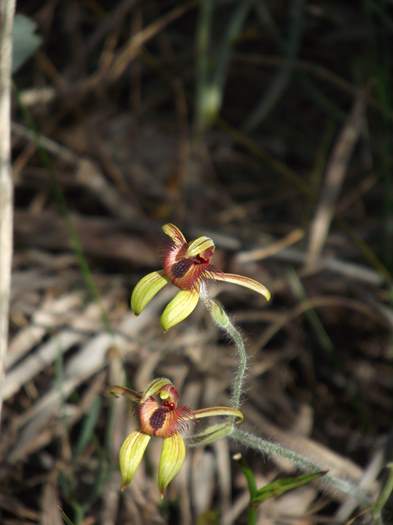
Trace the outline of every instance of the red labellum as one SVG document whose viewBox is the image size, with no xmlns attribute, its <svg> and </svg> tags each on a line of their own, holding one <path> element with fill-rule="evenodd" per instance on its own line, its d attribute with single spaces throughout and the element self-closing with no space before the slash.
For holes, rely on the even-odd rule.
<svg viewBox="0 0 393 525">
<path fill-rule="evenodd" d="M 140 431 L 151 436 L 156 436 L 165 438 L 182 431 L 187 427 L 187 423 L 193 416 L 192 410 L 184 406 L 177 407 L 178 397 L 178 393 L 173 385 L 165 385 L 159 392 L 157 396 L 152 396 L 140 403 L 138 411 L 140 423 Z"/>
<path fill-rule="evenodd" d="M 176 287 L 185 290 L 190 290 L 197 286 L 201 277 L 203 277 L 203 273 L 210 268 L 210 262 L 213 255 L 214 249 L 210 248 L 195 256 L 187 258 L 186 254 L 189 243 L 186 242 L 181 245 L 171 242 L 164 255 L 163 264 L 165 274 Z"/>
</svg>

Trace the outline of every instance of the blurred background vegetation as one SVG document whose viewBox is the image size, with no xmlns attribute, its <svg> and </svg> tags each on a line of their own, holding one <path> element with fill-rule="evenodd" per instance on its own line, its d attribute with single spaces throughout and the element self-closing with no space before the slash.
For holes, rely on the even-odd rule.
<svg viewBox="0 0 393 525">
<path fill-rule="evenodd" d="M 108 384 L 126 384 L 142 390 L 152 377 L 168 376 L 180 387 L 183 401 L 193 408 L 226 403 L 235 359 L 230 344 L 220 336 L 202 308 L 166 335 L 159 329 L 158 312 L 169 296 L 164 293 L 138 318 L 133 317 L 128 306 L 131 287 L 144 273 L 160 267 L 161 224 L 174 221 L 190 238 L 204 233 L 217 244 L 216 267 L 254 277 L 271 288 L 274 300 L 267 307 L 249 292 L 218 285 L 212 287 L 247 338 L 251 362 L 243 407 L 248 428 L 311 456 L 335 474 L 359 482 L 376 500 L 384 484 L 392 447 L 393 205 L 392 144 L 393 100 L 393 13 L 391 0 L 328 1 L 318 0 L 143 0 L 28 0 L 17 2 L 13 88 L 13 177 L 15 185 L 15 244 L 9 349 L 2 393 L 5 400 L 0 448 L 0 523 L 5 524 L 195 524 L 246 524 L 247 486 L 239 465 L 230 458 L 238 449 L 226 441 L 190 453 L 181 475 L 171 486 L 166 500 L 160 501 L 154 478 L 159 448 L 149 447 L 148 459 L 129 490 L 120 495 L 116 451 L 132 425 L 127 407 L 106 397 Z M 317 482 L 263 504 L 258 511 L 259 524 L 393 523 L 391 504 L 364 511 L 338 493 L 322 492 Z M 242 450 L 259 486 L 294 470 L 289 463 L 269 461 Z"/>
</svg>

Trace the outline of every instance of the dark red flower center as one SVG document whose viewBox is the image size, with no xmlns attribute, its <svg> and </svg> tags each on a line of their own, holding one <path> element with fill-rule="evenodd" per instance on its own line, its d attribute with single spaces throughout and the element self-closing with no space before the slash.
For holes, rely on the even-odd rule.
<svg viewBox="0 0 393 525">
<path fill-rule="evenodd" d="M 210 248 L 195 256 L 191 257 L 186 257 L 188 243 L 181 246 L 177 246 L 173 243 L 170 243 L 163 260 L 164 270 L 166 275 L 171 281 L 174 284 L 181 289 L 190 290 L 196 286 L 203 275 L 204 271 L 209 269 L 210 265 L 210 261 L 213 255 L 214 249 Z"/>
<path fill-rule="evenodd" d="M 161 408 L 156 409 L 150 417 L 149 422 L 151 426 L 154 433 L 158 430 L 163 426 L 166 419 L 167 410 L 163 407 L 159 407 Z"/>
</svg>

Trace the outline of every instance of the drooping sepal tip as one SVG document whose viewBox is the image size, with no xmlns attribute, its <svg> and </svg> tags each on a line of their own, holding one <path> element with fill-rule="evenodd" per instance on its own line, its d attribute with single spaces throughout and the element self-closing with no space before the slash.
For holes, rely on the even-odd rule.
<svg viewBox="0 0 393 525">
<path fill-rule="evenodd" d="M 125 397 L 130 401 L 137 403 L 139 403 L 142 397 L 140 393 L 138 392 L 123 386 L 122 386 L 115 385 L 110 387 L 107 391 L 108 395 L 110 395 L 117 398 L 124 397 Z"/>
<path fill-rule="evenodd" d="M 235 274 L 219 272 L 213 271 L 209 271 L 206 278 L 212 279 L 218 281 L 225 282 L 238 285 L 249 289 L 263 296 L 268 303 L 271 298 L 271 294 L 267 287 L 266 287 L 261 283 L 251 278 L 244 276 Z"/>
<path fill-rule="evenodd" d="M 162 230 L 165 234 L 171 238 L 171 239 L 175 244 L 175 245 L 179 246 L 186 243 L 186 239 L 181 231 L 178 227 L 171 223 L 168 223 L 162 226 Z"/>
<path fill-rule="evenodd" d="M 176 433 L 171 436 L 164 439 L 160 459 L 158 475 L 158 484 L 161 496 L 163 497 L 166 488 L 169 484 L 179 472 L 185 460 L 186 452 L 184 441 L 179 433 Z"/>
<path fill-rule="evenodd" d="M 151 438 L 150 436 L 138 431 L 134 431 L 127 436 L 122 445 L 119 452 L 119 464 L 122 481 L 121 484 L 121 490 L 124 490 L 131 482 L 139 465 L 141 462 L 146 448 Z"/>
</svg>

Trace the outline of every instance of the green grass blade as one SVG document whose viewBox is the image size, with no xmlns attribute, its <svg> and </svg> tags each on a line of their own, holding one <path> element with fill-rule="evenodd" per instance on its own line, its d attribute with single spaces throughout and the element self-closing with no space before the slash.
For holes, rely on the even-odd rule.
<svg viewBox="0 0 393 525">
<path fill-rule="evenodd" d="M 257 489 L 256 480 L 253 472 L 251 468 L 247 464 L 241 455 L 242 454 L 235 454 L 234 459 L 238 462 L 242 472 L 246 479 L 248 488 L 250 495 L 250 502 L 256 496 L 258 491 Z"/>
<path fill-rule="evenodd" d="M 268 484 L 258 490 L 252 501 L 252 505 L 259 505 L 271 498 L 277 497 L 284 494 L 289 491 L 293 490 L 308 484 L 326 474 L 324 471 L 317 472 L 298 476 L 279 479 Z"/>
<path fill-rule="evenodd" d="M 381 518 L 381 513 L 385 505 L 389 499 L 393 491 L 393 463 L 390 463 L 385 466 L 389 471 L 387 480 L 377 500 L 373 506 L 373 514 L 375 519 L 377 520 Z"/>
<path fill-rule="evenodd" d="M 100 414 L 101 406 L 101 401 L 98 396 L 93 402 L 87 415 L 85 416 L 80 434 L 74 450 L 74 458 L 78 458 L 81 454 L 90 441 L 95 439 L 93 434 L 96 425 Z"/>
<path fill-rule="evenodd" d="M 303 32 L 303 22 L 304 0 L 293 0 L 291 12 L 291 21 L 288 38 L 284 52 L 287 59 L 282 66 L 273 80 L 269 88 L 262 98 L 260 102 L 247 120 L 244 127 L 247 132 L 254 130 L 267 116 L 274 108 L 288 86 L 292 75 L 296 58 L 298 53 Z"/>
</svg>

